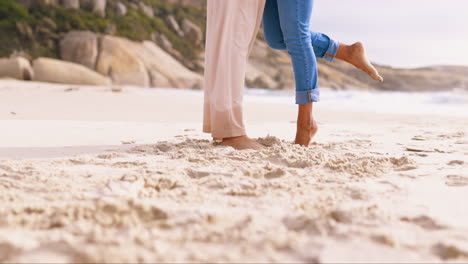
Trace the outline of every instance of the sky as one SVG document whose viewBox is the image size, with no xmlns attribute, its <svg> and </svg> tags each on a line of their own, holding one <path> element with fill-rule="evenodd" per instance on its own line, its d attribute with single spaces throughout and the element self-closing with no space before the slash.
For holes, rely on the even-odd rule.
<svg viewBox="0 0 468 264">
<path fill-rule="evenodd" d="M 314 0 L 314 10 L 311 24 L 312 30 L 322 32 L 339 41 L 347 44 L 362 41 L 366 46 L 370 59 L 376 63 L 398 67 L 417 67 L 435 65 L 468 65 L 468 0 Z"/>
</svg>

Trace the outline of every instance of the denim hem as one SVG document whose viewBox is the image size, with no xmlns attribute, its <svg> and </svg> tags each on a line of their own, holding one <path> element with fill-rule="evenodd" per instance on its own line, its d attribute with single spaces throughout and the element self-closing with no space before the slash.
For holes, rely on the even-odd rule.
<svg viewBox="0 0 468 264">
<path fill-rule="evenodd" d="M 326 54 L 332 55 L 332 57 L 330 57 L 325 55 L 324 58 L 326 60 L 330 62 L 332 62 L 334 59 L 336 55 L 340 44 L 337 41 L 330 39 L 330 43 L 328 49 L 327 48 Z"/>
<path fill-rule="evenodd" d="M 318 102 L 320 99 L 320 94 L 319 89 L 312 89 L 314 90 L 300 91 L 296 91 L 296 104 L 297 104 L 301 105 L 306 104 L 313 102 Z"/>
</svg>

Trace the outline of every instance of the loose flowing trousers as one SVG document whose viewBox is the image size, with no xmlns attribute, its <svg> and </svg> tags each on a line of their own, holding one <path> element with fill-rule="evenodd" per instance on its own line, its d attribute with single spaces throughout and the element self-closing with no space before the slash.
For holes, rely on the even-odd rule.
<svg viewBox="0 0 468 264">
<path fill-rule="evenodd" d="M 206 41 L 204 99 L 204 119 L 203 132 L 211 133 L 214 138 L 224 138 L 242 136 L 246 134 L 243 118 L 243 92 L 245 85 L 245 77 L 248 58 L 254 43 L 260 26 L 265 5 L 265 0 L 208 0 L 207 15 L 207 31 Z"/>
</svg>

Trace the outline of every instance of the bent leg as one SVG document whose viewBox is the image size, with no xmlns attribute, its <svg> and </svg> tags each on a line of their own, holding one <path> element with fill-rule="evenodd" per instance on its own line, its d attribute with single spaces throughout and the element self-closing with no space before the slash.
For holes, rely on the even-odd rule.
<svg viewBox="0 0 468 264">
<path fill-rule="evenodd" d="M 205 68 L 205 86 L 204 119 L 203 132 L 211 133 L 214 138 L 226 138 L 246 136 L 242 110 L 243 93 L 248 56 L 259 28 L 265 0 L 209 0 L 207 8 L 208 17 L 207 24 Z"/>
<path fill-rule="evenodd" d="M 277 0 L 267 0 L 266 2 L 264 15 L 263 16 L 263 25 L 265 40 L 270 47 L 274 49 L 283 50 L 287 50 L 287 49 L 283 34 L 283 31 L 281 27 Z M 316 58 L 322 58 L 327 60 L 332 61 L 336 54 L 339 46 L 339 43 L 326 35 L 318 32 L 310 31 L 311 42 L 313 47 Z"/>
</svg>

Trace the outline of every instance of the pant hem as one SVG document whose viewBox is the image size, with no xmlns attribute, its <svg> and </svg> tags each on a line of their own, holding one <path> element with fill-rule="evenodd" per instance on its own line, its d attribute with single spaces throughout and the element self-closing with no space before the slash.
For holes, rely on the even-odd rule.
<svg viewBox="0 0 468 264">
<path fill-rule="evenodd" d="M 316 89 L 304 91 L 296 91 L 296 104 L 300 105 L 312 103 L 310 102 L 319 102 L 320 100 L 320 93 L 318 88 L 316 88 Z"/>
<path fill-rule="evenodd" d="M 204 134 L 205 133 L 211 134 L 213 138 L 230 138 L 235 137 L 246 136 L 246 130 L 244 129 L 235 129 L 227 131 L 213 131 L 213 130 L 206 127 L 204 127 L 203 130 Z"/>
<path fill-rule="evenodd" d="M 330 62 L 332 62 L 336 56 L 340 43 L 332 39 L 330 39 L 330 43 L 328 48 L 325 54 L 332 55 L 330 56 L 325 55 L 324 58 L 326 60 Z"/>
</svg>

